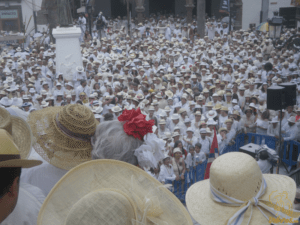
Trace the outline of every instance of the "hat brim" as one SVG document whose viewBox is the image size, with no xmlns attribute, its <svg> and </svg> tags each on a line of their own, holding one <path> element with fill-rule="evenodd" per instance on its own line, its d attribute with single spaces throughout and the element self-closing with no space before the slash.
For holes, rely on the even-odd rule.
<svg viewBox="0 0 300 225">
<path fill-rule="evenodd" d="M 38 160 L 33 160 L 19 159 L 16 159 L 12 160 L 8 160 L 0 162 L 0 167 L 16 167 L 29 168 L 37 166 L 42 164 L 42 161 Z"/>
<path fill-rule="evenodd" d="M 192 225 L 193 223 L 189 214 L 180 201 L 166 188 L 162 187 L 162 184 L 148 174 L 144 171 L 137 167 L 127 163 L 115 160 L 94 160 L 82 164 L 71 170 L 56 184 L 48 195 L 40 211 L 37 222 L 38 225 L 46 224 L 49 225 L 64 225 L 69 212 L 75 203 L 76 204 L 81 198 L 94 191 L 104 189 L 113 189 L 121 191 L 131 197 L 132 188 L 134 188 L 134 193 L 142 200 L 153 193 L 159 200 L 163 213 L 157 218 L 170 224 L 185 225 Z"/>
<path fill-rule="evenodd" d="M 32 134 L 30 127 L 26 121 L 19 117 L 11 116 L 12 124 L 12 136 L 15 143 L 18 147 L 20 152 L 21 158 L 22 159 L 27 159 L 29 156 L 31 151 L 33 135 Z"/>
<path fill-rule="evenodd" d="M 206 113 L 206 117 L 209 119 L 210 117 L 212 119 L 216 117 L 217 116 L 217 112 L 213 112 L 215 113 L 212 115 L 208 115 L 210 114 Z"/>
<path fill-rule="evenodd" d="M 227 220 L 238 210 L 238 207 L 227 206 L 219 204 L 212 200 L 211 196 L 210 185 L 209 179 L 195 183 L 189 188 L 186 195 L 186 199 L 187 207 L 191 215 L 199 224 L 204 225 L 208 225 L 212 224 L 217 225 L 224 225 Z M 261 199 L 268 201 L 272 191 L 278 191 L 278 193 L 285 191 L 288 193 L 288 199 L 293 203 L 296 193 L 296 185 L 293 179 L 289 177 L 282 175 L 267 174 L 263 174 L 264 177 L 267 183 L 267 187 L 266 192 Z M 252 218 L 249 225 L 264 225 L 269 224 L 266 219 L 257 207 L 253 207 L 253 211 Z M 267 216 L 271 217 L 273 215 L 264 210 L 263 211 Z M 271 201 L 276 199 L 271 199 Z"/>
</svg>

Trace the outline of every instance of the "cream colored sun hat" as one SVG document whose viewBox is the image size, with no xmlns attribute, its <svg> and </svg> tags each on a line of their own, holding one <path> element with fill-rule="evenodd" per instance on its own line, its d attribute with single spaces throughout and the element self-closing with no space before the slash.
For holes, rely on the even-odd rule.
<svg viewBox="0 0 300 225">
<path fill-rule="evenodd" d="M 263 215 L 259 209 L 261 204 L 270 201 L 276 205 L 276 197 L 286 191 L 287 200 L 292 203 L 294 200 L 296 192 L 296 185 L 293 179 L 284 175 L 266 174 L 262 174 L 257 162 L 252 157 L 247 154 L 238 152 L 231 153 L 227 153 L 217 158 L 212 164 L 210 170 L 210 179 L 198 182 L 191 186 L 187 191 L 186 198 L 187 207 L 191 215 L 196 221 L 202 225 L 225 225 L 230 218 L 241 208 L 240 205 L 236 206 L 230 205 L 226 203 L 219 203 L 212 197 L 218 192 L 222 197 L 226 196 L 226 200 L 232 198 L 245 202 L 244 204 L 251 203 L 248 209 L 244 215 L 244 219 L 242 224 L 247 224 L 252 206 L 252 216 L 249 225 L 264 225 L 269 224 L 267 218 Z M 267 185 L 265 192 L 262 196 L 254 200 L 264 183 Z M 267 217 L 277 217 L 265 210 L 263 211 Z M 255 206 L 258 200 L 259 205 Z"/>
<path fill-rule="evenodd" d="M 193 223 L 189 214 L 180 201 L 158 181 L 144 171 L 134 166 L 124 162 L 113 160 L 93 160 L 82 164 L 71 170 L 56 184 L 47 197 L 39 213 L 37 225 L 93 225 L 97 224 L 106 225 L 151 225 L 155 224 L 184 225 L 192 225 Z"/>
<path fill-rule="evenodd" d="M 62 169 L 68 170 L 84 162 L 91 160 L 91 154 L 92 148 L 91 139 L 94 134 L 98 123 L 94 116 L 93 112 L 87 106 L 76 104 L 72 104 L 62 107 L 49 107 L 30 113 L 27 120 L 35 140 L 33 146 L 36 152 L 44 159 L 51 164 Z"/>
<path fill-rule="evenodd" d="M 0 127 L 1 129 L 5 129 L 12 137 L 14 142 L 17 146 L 20 152 L 21 158 L 26 160 L 29 156 L 31 151 L 32 143 L 32 133 L 30 127 L 27 122 L 20 117 L 19 116 L 11 116 L 10 112 L 15 114 L 16 115 L 18 113 L 14 113 L 13 109 L 9 109 L 9 111 L 5 109 L 0 107 Z"/>
<path fill-rule="evenodd" d="M 1 142 L 0 151 L 0 168 L 7 167 L 15 167 L 30 168 L 42 164 L 42 161 L 38 160 L 28 160 L 21 157 L 18 146 L 14 143 L 13 138 L 5 129 L 0 129 L 0 144 Z"/>
</svg>

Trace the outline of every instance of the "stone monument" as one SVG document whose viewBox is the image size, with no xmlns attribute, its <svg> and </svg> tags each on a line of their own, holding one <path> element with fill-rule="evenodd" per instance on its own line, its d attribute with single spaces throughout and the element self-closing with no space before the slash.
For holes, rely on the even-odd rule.
<svg viewBox="0 0 300 225">
<path fill-rule="evenodd" d="M 65 80 L 71 81 L 76 70 L 76 66 L 83 66 L 81 54 L 79 37 L 81 36 L 81 29 L 73 25 L 70 7 L 68 0 L 61 0 L 57 2 L 57 8 L 58 24 L 60 25 L 53 29 L 53 35 L 56 40 L 56 69 L 58 72 L 62 72 Z"/>
</svg>

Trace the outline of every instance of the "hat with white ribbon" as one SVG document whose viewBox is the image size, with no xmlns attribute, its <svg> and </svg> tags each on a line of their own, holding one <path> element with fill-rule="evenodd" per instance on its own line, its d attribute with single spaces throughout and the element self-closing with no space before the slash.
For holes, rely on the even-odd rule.
<svg viewBox="0 0 300 225">
<path fill-rule="evenodd" d="M 277 223 L 281 222 L 270 222 L 279 220 L 291 221 L 295 221 L 300 217 L 300 212 L 293 210 L 293 203 L 296 192 L 296 185 L 293 179 L 284 175 L 266 174 L 262 174 L 257 163 L 252 157 L 247 154 L 238 152 L 231 152 L 223 155 L 217 158 L 212 164 L 210 170 L 210 179 L 198 182 L 191 186 L 188 190 L 186 196 L 186 201 L 188 209 L 192 216 L 199 224 L 204 225 L 214 224 L 215 225 L 251 225 Z"/>
</svg>

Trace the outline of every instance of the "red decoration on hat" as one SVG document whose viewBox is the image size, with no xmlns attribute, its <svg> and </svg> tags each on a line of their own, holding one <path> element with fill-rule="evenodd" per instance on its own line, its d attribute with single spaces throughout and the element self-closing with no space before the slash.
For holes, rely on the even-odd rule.
<svg viewBox="0 0 300 225">
<path fill-rule="evenodd" d="M 140 108 L 136 109 L 138 110 L 133 109 L 131 110 L 127 110 L 125 109 L 121 115 L 118 118 L 119 121 L 126 121 L 126 122 L 123 126 L 125 133 L 141 140 L 143 140 L 143 137 L 148 133 L 153 133 L 152 128 L 154 124 L 154 120 L 149 120 L 148 122 L 145 118 L 147 117 L 143 114 L 142 115 Z"/>
</svg>

